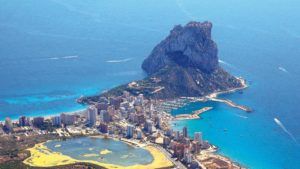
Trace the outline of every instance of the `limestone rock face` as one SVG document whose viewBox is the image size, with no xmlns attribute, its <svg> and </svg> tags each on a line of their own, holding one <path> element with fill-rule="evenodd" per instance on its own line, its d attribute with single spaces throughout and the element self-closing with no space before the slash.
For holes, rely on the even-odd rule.
<svg viewBox="0 0 300 169">
<path fill-rule="evenodd" d="M 166 38 L 155 47 L 147 59 L 145 59 L 141 67 L 150 75 L 158 71 L 166 66 L 171 64 L 176 63 L 181 66 L 186 67 L 191 67 L 196 68 L 206 73 L 210 73 L 218 68 L 218 52 L 216 43 L 211 39 L 211 34 L 212 24 L 209 22 L 191 22 L 184 26 L 179 25 L 174 27 Z"/>
</svg>

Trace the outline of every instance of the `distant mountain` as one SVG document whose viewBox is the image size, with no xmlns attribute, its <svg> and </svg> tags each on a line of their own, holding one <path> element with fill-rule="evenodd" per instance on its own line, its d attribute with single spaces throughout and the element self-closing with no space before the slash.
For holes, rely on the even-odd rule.
<svg viewBox="0 0 300 169">
<path fill-rule="evenodd" d="M 125 90 L 135 95 L 139 94 L 143 94 L 147 97 L 164 99 L 185 96 L 203 96 L 216 91 L 222 91 L 240 87 L 242 86 L 241 81 L 228 73 L 219 66 L 218 59 L 218 51 L 216 43 L 211 38 L 211 34 L 212 24 L 209 22 L 191 22 L 184 26 L 179 25 L 174 27 L 166 38 L 156 46 L 148 57 L 143 61 L 142 68 L 147 72 L 148 77 L 144 79 L 126 84 L 113 89 L 103 94 L 104 95 L 120 95 Z M 97 101 L 98 96 L 81 99 Z"/>
</svg>

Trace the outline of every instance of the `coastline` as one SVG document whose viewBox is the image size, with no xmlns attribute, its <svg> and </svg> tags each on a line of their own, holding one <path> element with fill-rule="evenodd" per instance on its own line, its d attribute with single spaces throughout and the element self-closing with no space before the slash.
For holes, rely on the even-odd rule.
<svg viewBox="0 0 300 169">
<path fill-rule="evenodd" d="M 201 166 L 206 168 L 205 165 L 211 165 L 214 160 L 212 159 L 220 160 L 224 161 L 231 166 L 232 169 L 245 169 L 247 168 L 240 163 L 233 160 L 229 157 L 223 154 L 222 154 L 218 151 L 218 147 L 212 144 L 209 144 L 212 146 L 208 149 L 210 150 L 205 150 L 196 155 L 197 160 L 203 165 Z M 186 98 L 202 102 L 206 102 L 208 98 L 218 98 L 219 95 L 233 93 L 244 89 L 249 87 L 246 82 L 246 80 L 240 77 L 236 78 L 241 81 L 242 86 L 237 88 L 230 89 L 225 91 L 221 91 L 212 93 L 203 97 L 196 98 L 194 97 L 184 97 Z M 181 120 L 190 120 L 202 118 L 200 116 L 194 117 L 194 112 L 190 112 L 193 114 L 183 114 L 184 117 L 182 119 L 181 117 L 177 118 L 178 114 L 177 116 L 172 116 L 174 117 L 172 121 L 175 122 Z M 205 107 L 199 110 L 195 110 L 201 112 L 199 115 L 208 111 L 212 109 L 212 107 Z M 217 163 L 219 162 L 214 162 Z"/>
<path fill-rule="evenodd" d="M 207 168 L 204 166 L 215 167 L 211 161 L 214 161 L 216 165 L 217 163 L 221 164 L 223 163 L 219 161 L 223 161 L 227 163 L 227 168 L 236 169 L 246 169 L 246 167 L 245 167 L 239 163 L 233 160 L 229 157 L 225 155 L 219 153 L 217 147 L 213 145 L 211 145 L 211 146 L 208 150 L 204 150 L 202 151 L 197 155 L 196 156 L 197 160 L 201 162 L 204 167 Z M 224 163 L 223 164 L 224 166 Z"/>
<path fill-rule="evenodd" d="M 224 91 L 215 92 L 206 96 L 207 97 L 217 98 L 219 95 L 233 93 L 237 91 L 242 90 L 249 87 L 246 82 L 246 80 L 241 77 L 235 77 L 241 82 L 242 86 L 240 87 L 231 89 Z"/>
<path fill-rule="evenodd" d="M 163 167 L 167 165 L 166 167 L 174 166 L 174 163 L 170 161 L 162 151 L 157 148 L 153 145 L 149 145 L 146 143 L 139 143 L 135 141 L 122 138 L 123 139 L 119 139 L 114 137 L 103 135 L 99 135 L 90 137 L 103 138 L 113 139 L 117 141 L 121 141 L 127 144 L 132 146 L 136 146 L 147 150 L 150 152 L 154 159 L 152 163 L 145 165 L 121 166 L 116 165 L 112 164 L 108 164 L 95 161 L 83 160 L 77 160 L 70 157 L 57 152 L 53 152 L 43 145 L 44 143 L 37 144 L 32 148 L 27 149 L 33 154 L 25 160 L 24 159 L 24 163 L 31 166 L 42 167 L 52 167 L 60 165 L 67 165 L 79 163 L 87 163 L 96 165 L 108 168 L 122 168 L 127 169 L 131 168 L 135 169 L 152 168 L 159 168 Z M 203 101 L 208 101 L 204 98 L 211 97 L 216 97 L 221 94 L 230 93 L 238 91 L 248 87 L 246 84 L 244 79 L 239 78 L 242 83 L 242 87 L 231 89 L 224 91 L 215 92 L 203 97 L 199 98 Z M 209 158 L 221 159 L 229 164 L 234 164 L 235 167 L 241 166 L 229 158 L 217 152 L 217 148 L 214 151 L 206 154 Z M 197 115 L 198 119 L 200 114 L 210 110 L 212 107 L 207 107 L 199 110 L 191 113 L 193 113 L 191 117 L 196 118 Z M 87 109 L 76 110 L 78 111 L 66 112 L 74 114 L 77 113 L 83 113 Z M 50 115 L 45 117 L 46 119 L 56 115 Z M 197 154 L 196 157 L 201 156 L 201 154 Z M 182 119 L 183 120 L 187 120 L 190 118 Z M 55 160 L 47 160 L 51 158 Z M 159 159 L 156 158 L 159 157 Z"/>
<path fill-rule="evenodd" d="M 61 114 L 65 113 L 66 114 L 79 114 L 84 112 L 88 109 L 86 108 L 81 108 L 83 109 L 79 109 L 72 111 L 68 111 L 64 112 L 64 111 L 51 114 L 47 115 L 43 115 L 35 116 L 36 115 L 31 116 L 27 116 L 25 115 L 26 117 L 31 118 L 40 117 L 44 117 L 44 119 L 51 119 L 51 117 L 58 116 Z M 20 120 L 16 118 L 12 118 L 12 120 L 11 118 L 12 122 L 17 122 Z M 2 123 L 6 122 L 4 120 L 0 120 L 0 124 L 2 121 Z"/>
</svg>

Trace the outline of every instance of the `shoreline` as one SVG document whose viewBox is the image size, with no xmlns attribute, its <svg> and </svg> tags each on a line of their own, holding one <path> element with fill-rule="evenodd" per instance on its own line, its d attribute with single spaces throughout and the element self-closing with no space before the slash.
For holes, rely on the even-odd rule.
<svg viewBox="0 0 300 169">
<path fill-rule="evenodd" d="M 241 82 L 242 86 L 240 87 L 234 88 L 224 91 L 215 92 L 204 97 L 209 97 L 216 98 L 220 95 L 225 94 L 233 93 L 237 91 L 245 89 L 249 87 L 246 82 L 246 80 L 241 77 L 235 77 Z"/>
<path fill-rule="evenodd" d="M 246 167 L 242 165 L 242 164 L 238 162 L 233 160 L 229 157 L 224 154 L 220 153 L 218 147 L 212 144 L 209 144 L 212 146 L 208 149 L 210 150 L 204 150 L 204 157 L 205 155 L 207 160 L 208 159 L 213 158 L 220 159 L 231 165 L 232 169 L 246 169 Z M 224 94 L 228 94 L 236 92 L 244 89 L 250 87 L 246 84 L 246 80 L 240 77 L 236 77 L 241 81 L 242 85 L 242 87 L 235 88 L 224 91 L 215 92 L 205 96 L 197 98 L 195 97 L 183 97 L 186 98 L 196 101 L 204 102 L 208 101 L 209 98 L 218 98 L 218 96 Z M 171 121 L 188 120 L 197 119 L 202 118 L 199 116 L 195 118 L 191 118 L 189 117 L 193 117 L 195 110 L 194 112 L 193 112 L 190 114 L 182 114 L 183 116 L 187 116 L 182 119 L 180 117 L 178 120 L 177 116 L 173 116 L 174 120 Z M 203 162 L 204 161 L 200 159 L 203 158 L 203 155 L 200 151 L 200 153 L 196 155 L 196 159 L 206 168 L 204 164 L 202 164 Z M 199 113 L 201 114 L 206 112 L 212 109 L 213 108 L 205 107 L 204 108 L 209 109 Z M 197 111 L 201 111 L 203 108 L 201 109 L 195 111 Z M 215 101 L 213 100 L 212 100 L 210 101 Z"/>
<path fill-rule="evenodd" d="M 242 83 L 242 87 L 230 89 L 225 91 L 222 91 L 214 92 L 210 94 L 200 97 L 181 97 L 183 98 L 187 98 L 192 100 L 195 99 L 198 101 L 202 101 L 206 100 L 204 98 L 210 97 L 215 98 L 219 95 L 232 93 L 237 91 L 242 90 L 248 87 L 248 85 L 246 83 L 245 79 L 244 79 L 240 77 L 235 77 Z M 57 116 L 63 113 L 69 114 L 73 114 L 80 113 L 84 111 L 86 111 L 87 108 L 81 108 L 83 109 L 72 110 L 74 111 L 69 111 L 63 112 L 65 111 L 57 112 L 52 114 L 46 115 L 34 115 L 30 116 L 24 115 L 25 116 L 29 118 L 33 118 L 42 116 L 43 117 L 46 119 L 48 119 L 54 116 Z M 12 122 L 18 122 L 19 119 L 17 118 L 11 118 Z M 0 120 L 0 123 L 4 123 L 5 122 L 5 118 L 4 120 Z M 79 104 L 81 103 L 76 103 Z M 21 117 L 22 115 L 21 116 L 18 117 Z"/>
<path fill-rule="evenodd" d="M 30 118 L 30 119 L 38 117 L 44 117 L 44 119 L 51 119 L 51 117 L 58 116 L 64 113 L 67 114 L 79 114 L 84 112 L 88 109 L 86 108 L 84 108 L 82 109 L 75 110 L 73 111 L 59 112 L 47 115 L 43 115 L 35 116 L 36 115 L 31 116 L 23 115 L 26 117 Z M 10 120 L 13 122 L 14 123 L 19 121 L 19 119 L 14 118 Z M 5 122 L 5 118 L 4 120 L 0 120 L 0 123 L 4 123 Z"/>
<path fill-rule="evenodd" d="M 196 159 L 204 165 L 204 166 L 207 165 L 211 167 L 211 161 L 208 161 L 214 159 L 215 163 L 219 163 L 215 161 L 221 160 L 219 161 L 224 161 L 227 165 L 226 169 L 227 168 L 236 169 L 245 169 L 247 168 L 238 162 L 225 155 L 220 153 L 219 150 L 219 148 L 214 145 L 211 144 L 211 147 L 207 150 L 205 150 L 201 152 L 197 155 L 196 154 Z"/>
<path fill-rule="evenodd" d="M 127 168 L 124 166 L 119 166 L 111 164 L 103 164 L 99 162 L 95 161 L 88 161 L 72 159 L 71 157 L 64 157 L 64 155 L 54 152 L 53 157 L 51 156 L 46 158 L 44 159 L 52 158 L 63 159 L 64 162 L 59 163 L 59 161 L 55 164 L 61 165 L 65 165 L 65 163 L 69 164 L 80 163 L 80 162 L 93 164 L 106 167 L 107 165 L 110 169 L 110 167 L 119 168 Z M 146 149 L 153 155 L 154 159 L 157 154 L 158 153 L 163 153 L 162 151 L 154 147 L 156 146 L 154 145 L 140 144 L 131 140 L 123 139 L 125 138 L 119 139 L 112 137 L 107 137 L 110 139 L 121 141 L 132 146 L 135 146 L 140 147 Z M 244 89 L 248 87 L 246 84 L 244 79 L 240 78 L 237 78 L 241 81 L 242 85 L 241 87 L 230 89 L 226 91 L 221 91 L 212 93 L 206 96 L 199 98 L 200 99 L 204 101 L 208 101 L 204 98 L 211 97 L 216 97 L 221 94 L 231 93 Z M 85 107 L 85 109 L 75 110 L 77 111 L 66 112 L 62 112 L 60 113 L 43 116 L 46 120 L 54 116 L 59 115 L 62 113 L 74 114 L 78 113 L 78 114 L 82 113 L 87 110 L 86 109 Z M 210 110 L 211 109 L 207 107 L 204 111 L 198 110 L 192 113 L 192 117 L 196 116 L 199 118 L 201 117 L 197 116 L 202 113 Z M 236 163 L 234 161 L 227 157 L 216 152 L 215 157 L 217 153 L 217 157 L 218 156 L 226 161 L 228 161 L 232 163 Z M 146 166 L 150 165 L 151 166 L 156 161 L 154 160 L 154 162 L 149 164 L 145 165 L 130 166 L 130 168 L 143 168 L 143 167 L 147 168 Z M 33 155 L 24 160 L 25 165 L 26 164 L 30 164 L 25 162 L 28 160 L 34 158 L 34 155 Z M 35 146 L 33 148 L 27 149 L 32 153 L 36 153 L 33 149 L 37 147 Z M 169 162 L 173 164 L 174 166 L 174 163 L 168 160 L 166 156 L 163 154 L 162 158 L 163 157 Z M 100 135 L 98 136 L 93 136 L 96 137 L 106 138 L 106 136 Z M 44 167 L 50 164 L 44 161 L 46 164 L 42 167 Z M 201 111 L 198 115 L 197 111 Z M 153 151 L 158 151 L 155 153 L 151 152 Z M 187 119 L 181 119 L 184 120 L 189 120 Z M 160 164 L 165 164 L 165 162 Z M 40 153 L 39 158 L 41 155 Z M 54 164 L 52 167 L 55 166 Z M 37 163 L 39 163 L 38 160 Z M 194 99 L 196 98 L 191 98 Z M 150 147 L 152 146 L 153 148 Z M 51 155 L 51 151 L 50 154 Z"/>
</svg>

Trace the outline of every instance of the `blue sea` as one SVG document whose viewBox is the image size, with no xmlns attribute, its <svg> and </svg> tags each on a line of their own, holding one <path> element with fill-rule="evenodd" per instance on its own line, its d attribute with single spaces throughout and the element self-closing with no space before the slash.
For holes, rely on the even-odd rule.
<svg viewBox="0 0 300 169">
<path fill-rule="evenodd" d="M 146 77 L 140 66 L 144 58 L 148 56 L 154 46 L 162 40 L 175 24 L 184 24 L 192 20 L 203 21 L 208 20 L 213 23 L 213 39 L 218 43 L 220 63 L 225 69 L 235 75 L 244 77 L 248 82 L 249 86 L 242 94 L 236 93 L 221 96 L 252 108 L 254 112 L 249 114 L 220 103 L 209 103 L 214 109 L 201 115 L 203 119 L 178 122 L 174 127 L 180 129 L 184 126 L 188 127 L 190 136 L 195 131 L 202 131 L 205 138 L 219 147 L 221 153 L 250 168 L 259 169 L 300 169 L 300 110 L 299 106 L 300 94 L 300 2 L 295 0 L 254 0 L 250 1 L 242 0 L 162 0 L 97 0 L 73 1 L 61 0 L 29 0 L 25 1 L 13 0 L 0 0 L 0 120 L 9 117 L 15 119 L 22 115 L 30 116 L 49 115 L 81 109 L 85 108 L 74 101 L 82 95 L 93 95 L 127 82 Z M 176 110 L 175 113 L 188 112 L 206 105 L 199 103 L 194 103 L 180 110 Z"/>
</svg>

